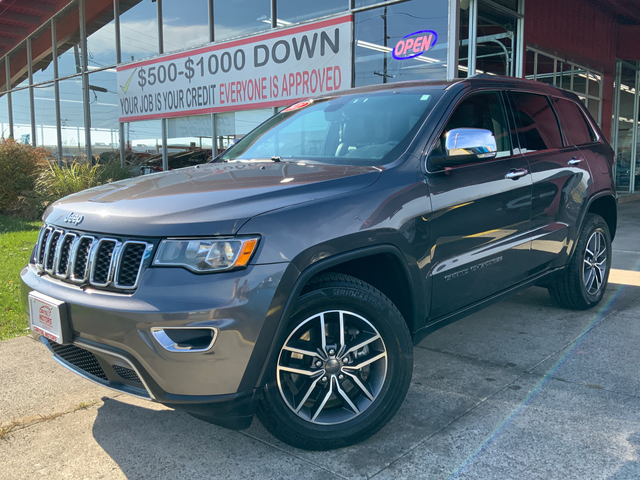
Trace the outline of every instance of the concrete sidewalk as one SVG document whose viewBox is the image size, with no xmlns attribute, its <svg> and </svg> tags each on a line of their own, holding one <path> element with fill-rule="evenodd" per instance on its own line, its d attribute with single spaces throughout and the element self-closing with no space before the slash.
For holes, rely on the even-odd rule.
<svg viewBox="0 0 640 480">
<path fill-rule="evenodd" d="M 589 312 L 573 312 L 556 307 L 545 290 L 534 287 L 435 333 L 415 348 L 415 367 L 411 389 L 397 416 L 377 435 L 360 445 L 329 452 L 308 452 L 290 448 L 271 437 L 257 420 L 247 431 L 235 432 L 201 422 L 185 414 L 99 387 L 76 376 L 54 362 L 45 347 L 26 337 L 0 343 L 0 425 L 9 430 L 0 441 L 0 479 L 97 479 L 312 478 L 555 479 L 639 479 L 640 471 L 640 287 L 610 284 L 603 305 Z M 621 203 L 618 235 L 614 243 L 613 268 L 640 271 L 640 202 Z M 623 278 L 640 278 L 632 273 Z"/>
</svg>

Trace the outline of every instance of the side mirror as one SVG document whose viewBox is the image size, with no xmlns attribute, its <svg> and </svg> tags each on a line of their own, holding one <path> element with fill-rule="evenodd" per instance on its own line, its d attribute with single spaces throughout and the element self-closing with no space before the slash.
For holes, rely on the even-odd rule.
<svg viewBox="0 0 640 480">
<path fill-rule="evenodd" d="M 497 154 L 497 147 L 494 135 L 491 131 L 485 129 L 467 128 L 457 128 L 449 131 L 445 135 L 445 156 L 433 156 L 430 160 L 436 167 L 443 168 L 447 166 L 461 165 L 473 162 L 480 159 L 488 159 L 495 158 Z"/>
</svg>

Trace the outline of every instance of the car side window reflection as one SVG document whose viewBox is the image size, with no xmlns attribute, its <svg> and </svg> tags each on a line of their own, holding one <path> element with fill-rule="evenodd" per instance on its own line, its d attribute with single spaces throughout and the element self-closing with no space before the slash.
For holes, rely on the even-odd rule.
<svg viewBox="0 0 640 480">
<path fill-rule="evenodd" d="M 518 130 L 523 154 L 524 153 L 563 147 L 562 138 L 557 118 L 546 96 L 537 94 L 513 92 L 512 96 L 515 108 L 516 120 L 518 124 Z"/>
<path fill-rule="evenodd" d="M 509 130 L 500 96 L 497 92 L 481 93 L 470 95 L 458 105 L 448 122 L 439 143 L 442 150 L 444 147 L 444 138 L 446 133 L 456 128 L 472 128 L 485 129 L 491 131 L 495 137 L 497 149 L 497 154 L 495 158 L 506 157 L 512 155 Z"/>
</svg>

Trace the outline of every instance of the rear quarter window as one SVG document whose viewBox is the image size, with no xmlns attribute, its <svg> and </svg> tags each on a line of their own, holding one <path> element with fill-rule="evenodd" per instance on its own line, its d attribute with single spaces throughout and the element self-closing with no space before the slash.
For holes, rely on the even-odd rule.
<svg viewBox="0 0 640 480">
<path fill-rule="evenodd" d="M 566 133 L 569 140 L 572 145 L 578 145 L 590 143 L 597 141 L 597 137 L 588 123 L 583 113 L 576 103 L 570 100 L 559 98 L 554 98 L 553 102 L 557 111 L 564 122 Z"/>
</svg>

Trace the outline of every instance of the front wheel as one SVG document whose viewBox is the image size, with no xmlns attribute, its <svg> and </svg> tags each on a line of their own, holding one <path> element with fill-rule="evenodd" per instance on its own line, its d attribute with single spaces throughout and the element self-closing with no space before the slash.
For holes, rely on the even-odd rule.
<svg viewBox="0 0 640 480">
<path fill-rule="evenodd" d="M 286 332 L 279 344 L 277 361 L 269 367 L 268 382 L 258 410 L 258 418 L 272 434 L 284 442 L 296 447 L 312 450 L 324 450 L 341 447 L 360 442 L 374 434 L 390 420 L 399 408 L 408 390 L 412 372 L 412 342 L 406 323 L 394 304 L 377 289 L 355 278 L 339 274 L 326 274 L 311 280 L 298 301 Z"/>
<path fill-rule="evenodd" d="M 574 254 L 570 262 L 560 275 L 550 284 L 548 289 L 552 298 L 562 307 L 580 310 L 585 310 L 593 307 L 599 303 L 603 296 L 606 288 L 611 264 L 611 238 L 607 223 L 603 218 L 595 214 L 588 214 L 578 238 Z"/>
</svg>

